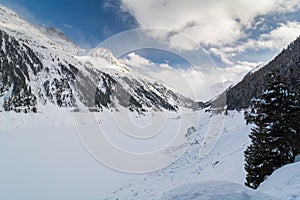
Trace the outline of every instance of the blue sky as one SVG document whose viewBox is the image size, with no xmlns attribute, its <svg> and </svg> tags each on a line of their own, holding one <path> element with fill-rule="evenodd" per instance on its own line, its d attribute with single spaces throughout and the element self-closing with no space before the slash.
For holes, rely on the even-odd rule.
<svg viewBox="0 0 300 200">
<path fill-rule="evenodd" d="M 25 19 L 34 24 L 50 27 L 52 26 L 60 29 L 74 41 L 81 46 L 90 48 L 95 46 L 100 42 L 110 36 L 131 28 L 137 27 L 137 24 L 134 18 L 129 13 L 125 12 L 120 9 L 120 1 L 94 0 L 49 0 L 0 0 L 1 3 L 9 7 L 19 13 Z"/>
<path fill-rule="evenodd" d="M 86 48 L 104 47 L 108 49 L 125 64 L 142 73 L 151 73 L 152 77 L 163 81 L 173 88 L 177 88 L 181 93 L 191 97 L 192 93 L 186 94 L 186 86 L 182 85 L 182 76 L 197 92 L 197 99 L 207 98 L 207 94 L 199 88 L 214 87 L 221 83 L 236 83 L 242 79 L 245 74 L 259 66 L 266 64 L 276 56 L 279 52 L 300 35 L 300 0 L 207 0 L 60 0 L 0 0 L 0 2 L 15 11 L 31 24 L 50 27 L 52 26 L 62 30 L 68 37 L 80 46 Z"/>
<path fill-rule="evenodd" d="M 226 67 L 244 66 L 247 71 L 249 66 L 254 67 L 263 62 L 268 62 L 286 46 L 300 35 L 300 0 L 287 1 L 283 0 L 255 0 L 251 1 L 241 0 L 232 1 L 228 0 L 179 0 L 175 1 L 165 0 L 146 0 L 140 1 L 130 0 L 17 0 L 0 0 L 0 2 L 14 10 L 31 23 L 48 27 L 53 26 L 62 30 L 69 38 L 82 47 L 91 48 L 109 37 L 124 31 L 140 27 L 153 27 L 163 29 L 162 33 L 152 30 L 145 33 L 144 38 L 150 37 L 163 44 L 168 44 L 170 49 L 174 49 L 184 52 L 192 51 L 198 48 L 204 48 L 217 66 Z M 159 63 L 169 63 L 173 65 L 183 65 L 186 61 L 168 54 L 146 50 L 139 50 L 138 55 Z M 182 41 L 181 35 L 188 36 L 193 42 Z"/>
</svg>

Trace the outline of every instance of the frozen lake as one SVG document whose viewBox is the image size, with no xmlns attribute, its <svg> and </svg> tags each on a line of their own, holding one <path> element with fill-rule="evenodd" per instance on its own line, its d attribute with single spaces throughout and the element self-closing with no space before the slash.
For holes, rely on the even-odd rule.
<svg viewBox="0 0 300 200">
<path fill-rule="evenodd" d="M 184 143 L 186 130 L 191 124 L 182 121 L 182 117 L 178 114 L 169 114 L 161 117 L 166 119 L 166 123 L 160 124 L 162 131 L 159 135 L 150 135 L 148 144 L 142 137 L 142 143 L 134 142 L 130 144 L 130 137 L 121 131 L 127 128 L 132 128 L 126 124 L 116 125 L 112 118 L 106 113 L 100 114 L 92 120 L 85 117 L 78 118 L 77 123 L 81 128 L 76 129 L 73 114 L 65 112 L 56 112 L 51 110 L 46 114 L 28 114 L 0 113 L 0 178 L 0 199 L 18 200 L 21 199 L 40 199 L 49 200 L 70 199 L 74 200 L 91 199 L 102 199 L 127 184 L 133 179 L 144 175 L 133 174 L 117 171 L 102 164 L 90 155 L 86 149 L 82 144 L 77 132 L 78 129 L 89 132 L 97 127 L 96 123 L 100 123 L 110 139 L 119 146 L 130 151 L 152 151 L 169 143 L 175 133 L 179 132 L 180 137 L 177 138 L 174 145 L 180 145 L 180 143 Z M 147 117 L 129 119 L 135 121 L 137 130 L 142 130 L 153 122 L 157 116 L 145 116 Z M 112 152 L 105 152 L 107 156 Z M 123 125 L 123 128 L 116 128 Z M 122 123 L 122 118 L 118 121 Z"/>
<path fill-rule="evenodd" d="M 70 128 L 62 127 L 58 128 L 52 127 L 51 129 L 47 128 L 11 130 L 1 131 L 0 138 L 0 157 L 1 161 L 0 170 L 0 199 L 7 199 L 11 200 L 24 199 L 43 199 L 47 200 L 60 199 L 70 199 L 74 200 L 91 199 L 101 199 L 126 183 L 136 176 L 136 175 L 119 172 L 111 169 L 101 164 L 89 155 L 81 144 L 75 128 Z"/>
</svg>

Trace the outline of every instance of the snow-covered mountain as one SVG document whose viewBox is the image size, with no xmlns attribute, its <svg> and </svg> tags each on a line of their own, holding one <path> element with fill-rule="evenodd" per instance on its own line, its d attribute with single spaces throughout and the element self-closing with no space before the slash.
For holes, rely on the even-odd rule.
<svg viewBox="0 0 300 200">
<path fill-rule="evenodd" d="M 176 111 L 182 107 L 193 108 L 197 105 L 194 101 L 181 95 L 159 82 L 138 74 L 115 58 L 109 50 L 98 48 L 91 50 L 82 49 L 77 46 L 60 31 L 53 28 L 44 28 L 32 26 L 8 8 L 0 6 L 0 125 L 1 129 L 0 152 L 1 163 L 0 199 L 39 199 L 113 199 L 198 199 L 299 199 L 299 162 L 284 167 L 275 171 L 261 186 L 257 191 L 252 191 L 244 185 L 245 177 L 243 152 L 250 142 L 248 135 L 252 127 L 245 124 L 243 112 L 228 111 L 227 115 L 201 111 L 192 114 L 200 116 L 197 120 L 198 125 L 192 128 L 197 131 L 185 132 L 192 125 L 190 118 L 185 121 L 181 119 L 182 115 L 173 112 L 166 117 L 169 123 L 165 127 L 165 133 L 174 134 L 177 124 L 185 129 L 179 133 L 180 141 L 171 145 L 163 153 L 166 158 L 170 158 L 179 152 L 185 152 L 182 156 L 165 168 L 150 173 L 138 175 L 124 174 L 104 167 L 93 160 L 83 148 L 74 129 L 74 114 L 64 110 L 81 111 L 89 110 L 94 111 L 105 110 L 94 115 L 99 117 L 92 121 L 77 120 L 82 124 L 77 124 L 77 130 L 81 128 L 88 132 L 95 128 L 99 128 L 99 123 L 109 134 L 109 139 L 116 139 L 118 145 L 134 150 L 138 147 L 147 147 L 144 143 L 136 145 L 126 141 L 133 138 L 125 136 L 113 122 L 110 110 L 128 109 L 136 112 L 169 110 Z M 48 116 L 43 115 L 48 110 L 49 114 L 58 119 L 53 126 L 50 122 L 45 131 L 45 120 L 48 124 Z M 147 122 L 156 116 L 145 115 L 139 117 Z M 162 142 L 159 138 L 150 145 Z M 29 112 L 42 112 L 38 116 Z M 208 102 L 200 106 L 205 107 L 209 106 Z M 216 84 L 215 89 L 222 88 Z M 77 111 L 76 114 L 86 114 Z M 71 128 L 63 125 L 70 124 Z M 48 107 L 56 108 L 47 110 Z M 212 134 L 208 135 L 209 129 Z"/>
<path fill-rule="evenodd" d="M 25 21 L 12 11 L 4 6 L 0 6 L 0 41 L 1 45 L 0 52 L 1 59 L 0 70 L 0 110 L 22 112 L 39 112 L 39 108 L 48 104 L 54 104 L 58 107 L 69 107 L 73 110 L 81 110 L 88 109 L 93 111 L 105 108 L 119 109 L 118 107 L 126 107 L 133 111 L 143 112 L 149 110 L 159 111 L 160 110 L 171 110 L 176 111 L 181 107 L 193 108 L 196 104 L 192 100 L 181 95 L 159 82 L 143 76 L 139 75 L 117 60 L 108 50 L 99 48 L 91 50 L 82 49 L 78 47 L 59 30 L 52 28 L 48 28 L 34 27 Z"/>
<path fill-rule="evenodd" d="M 261 97 L 262 93 L 261 92 L 264 87 L 264 81 L 267 74 L 273 70 L 279 73 L 286 82 L 287 86 L 293 90 L 299 93 L 300 91 L 300 83 L 299 79 L 300 69 L 300 35 L 296 40 L 291 43 L 284 49 L 272 60 L 268 64 L 259 66 L 255 69 L 251 71 L 244 77 L 242 81 L 233 86 L 223 93 L 226 97 L 226 104 L 230 110 L 237 109 L 243 109 L 249 107 L 250 102 L 252 98 L 256 97 L 257 98 Z"/>
</svg>

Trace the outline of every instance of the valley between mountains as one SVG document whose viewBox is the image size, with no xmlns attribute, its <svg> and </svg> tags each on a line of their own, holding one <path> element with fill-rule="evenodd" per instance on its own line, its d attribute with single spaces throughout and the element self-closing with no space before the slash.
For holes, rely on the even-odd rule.
<svg viewBox="0 0 300 200">
<path fill-rule="evenodd" d="M 269 63 L 248 73 L 239 83 L 235 83 L 207 102 L 200 102 L 182 94 L 164 83 L 144 74 L 139 73 L 123 63 L 108 50 L 103 48 L 87 49 L 80 48 L 58 29 L 33 26 L 5 6 L 0 6 L 0 195 L 0 199 L 16 200 L 21 199 L 69 200 L 96 199 L 123 200 L 160 199 L 164 200 L 213 199 L 239 199 L 244 200 L 286 199 L 293 200 L 300 199 L 300 158 L 296 156 L 295 162 L 278 169 L 263 182 L 256 191 L 244 186 L 246 174 L 244 152 L 251 142 L 249 135 L 254 125 L 246 123 L 244 113 L 250 105 L 251 99 L 262 96 L 261 92 L 265 75 L 272 70 L 277 70 L 287 81 L 288 87 L 300 93 L 300 37 L 294 41 Z M 296 134 L 295 141 L 300 137 Z"/>
</svg>

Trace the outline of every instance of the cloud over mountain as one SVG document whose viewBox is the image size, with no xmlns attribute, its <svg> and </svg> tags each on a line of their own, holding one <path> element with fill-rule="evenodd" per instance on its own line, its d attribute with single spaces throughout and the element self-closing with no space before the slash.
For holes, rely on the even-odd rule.
<svg viewBox="0 0 300 200">
<path fill-rule="evenodd" d="M 299 35 L 300 31 L 299 22 L 293 21 L 288 21 L 284 23 L 274 21 L 273 26 L 265 27 L 264 31 L 260 26 L 261 24 L 265 25 L 264 17 L 272 15 L 282 16 L 287 13 L 292 13 L 299 10 L 300 0 L 289 1 L 283 0 L 266 0 L 262 1 L 258 0 L 251 1 L 237 0 L 226 0 L 220 1 L 214 0 L 210 1 L 200 0 L 179 0 L 175 2 L 166 0 L 147 0 L 138 2 L 131 0 L 122 0 L 122 9 L 128 11 L 134 16 L 141 27 L 155 27 L 169 30 L 165 32 L 153 31 L 147 34 L 163 42 L 168 42 L 170 47 L 185 50 L 195 50 L 195 44 L 178 41 L 179 35 L 183 34 L 195 41 L 195 43 L 208 49 L 216 56 L 222 59 L 223 63 L 232 64 L 230 58 L 247 49 L 259 50 L 262 49 L 268 49 L 275 50 L 280 49 L 293 40 Z"/>
</svg>

